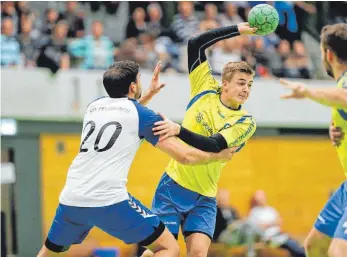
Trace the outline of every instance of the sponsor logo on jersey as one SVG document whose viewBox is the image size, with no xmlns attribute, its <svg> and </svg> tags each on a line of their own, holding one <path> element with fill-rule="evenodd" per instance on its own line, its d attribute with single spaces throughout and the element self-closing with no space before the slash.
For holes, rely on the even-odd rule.
<svg viewBox="0 0 347 257">
<path fill-rule="evenodd" d="M 200 111 L 196 117 L 196 121 L 197 123 L 202 125 L 207 131 L 211 136 L 213 134 L 213 130 L 212 129 L 206 121 L 204 121 L 204 118 L 202 113 Z"/>
</svg>

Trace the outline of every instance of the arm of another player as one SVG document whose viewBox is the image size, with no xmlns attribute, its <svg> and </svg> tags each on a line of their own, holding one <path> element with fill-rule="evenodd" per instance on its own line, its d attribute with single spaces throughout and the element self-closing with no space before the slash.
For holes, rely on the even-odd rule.
<svg viewBox="0 0 347 257">
<path fill-rule="evenodd" d="M 159 121 L 154 124 L 155 126 L 153 129 L 154 135 L 160 136 L 159 141 L 162 141 L 169 137 L 176 136 L 183 141 L 191 146 L 203 151 L 217 153 L 223 150 L 228 148 L 228 144 L 222 135 L 218 133 L 214 135 L 209 137 L 197 134 L 193 132 L 166 118 L 164 115 L 160 114 L 163 119 L 162 121 Z"/>
<path fill-rule="evenodd" d="M 208 83 L 208 81 L 214 81 L 208 64 L 207 59 L 205 52 L 206 49 L 221 40 L 226 39 L 240 35 L 253 35 L 257 29 L 250 27 L 248 23 L 239 23 L 241 24 L 224 27 L 213 29 L 190 39 L 188 42 L 188 61 L 189 75 L 191 86 L 191 96 L 194 96 L 204 90 L 213 89 L 215 88 L 209 88 L 209 86 L 217 85 L 217 83 Z"/>
<path fill-rule="evenodd" d="M 153 98 L 153 96 L 160 92 L 161 89 L 165 87 L 165 84 L 159 82 L 159 76 L 161 69 L 161 62 L 158 62 L 153 73 L 153 74 L 150 87 L 146 93 L 139 99 L 139 103 L 145 106 L 146 105 L 147 105 L 149 101 Z"/>
<path fill-rule="evenodd" d="M 194 165 L 207 163 L 219 160 L 223 161 L 227 161 L 232 158 L 233 152 L 237 149 L 226 149 L 218 153 L 214 153 L 204 152 L 186 145 L 178 140 L 177 138 L 173 137 L 168 138 L 159 142 L 159 136 L 154 135 L 152 131 L 155 122 L 162 120 L 162 118 L 151 110 L 143 106 L 136 102 L 134 102 L 139 114 L 139 134 L 140 138 L 144 138 L 150 143 L 154 146 L 170 155 L 174 159 L 183 164 Z"/>
<path fill-rule="evenodd" d="M 341 142 L 344 138 L 344 134 L 341 128 L 335 126 L 333 122 L 331 122 L 329 129 L 329 136 L 331 141 L 334 146 L 339 146 Z"/>
<path fill-rule="evenodd" d="M 216 161 L 229 161 L 232 157 L 237 148 L 232 148 L 223 150 L 218 153 L 205 152 L 189 146 L 184 144 L 176 137 L 170 137 L 158 142 L 155 147 L 168 154 L 174 159 L 182 164 L 189 165 L 196 165 L 205 164 Z"/>
<path fill-rule="evenodd" d="M 281 98 L 286 99 L 299 99 L 308 98 L 314 101 L 327 106 L 339 108 L 347 108 L 347 88 L 308 88 L 305 84 L 297 82 L 292 82 L 284 79 L 280 79 L 281 84 L 292 91 L 291 93 L 281 96 Z"/>
</svg>

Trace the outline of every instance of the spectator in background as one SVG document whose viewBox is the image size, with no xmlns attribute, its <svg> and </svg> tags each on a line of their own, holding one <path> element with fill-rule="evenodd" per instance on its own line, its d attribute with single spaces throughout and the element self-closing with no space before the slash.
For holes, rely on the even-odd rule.
<svg viewBox="0 0 347 257">
<path fill-rule="evenodd" d="M 255 58 L 256 64 L 256 75 L 262 77 L 270 77 L 271 75 L 269 68 L 270 66 L 270 61 L 269 57 L 270 57 L 272 53 L 265 46 L 265 42 L 264 37 L 254 37 L 252 42 L 253 42 L 251 51 L 251 55 Z"/>
<path fill-rule="evenodd" d="M 284 68 L 285 72 L 284 76 L 290 78 L 298 78 L 309 79 L 311 78 L 310 67 L 309 59 L 305 49 L 304 44 L 300 41 L 295 41 L 293 45 L 293 50 L 292 52 L 284 63 Z"/>
<path fill-rule="evenodd" d="M 115 57 L 116 61 L 128 60 L 135 61 L 136 61 L 135 54 L 136 56 L 136 51 L 138 46 L 137 39 L 133 37 L 131 38 L 129 38 L 122 42 L 122 43 L 119 48 L 115 50 Z"/>
<path fill-rule="evenodd" d="M 66 11 L 61 13 L 59 19 L 66 20 L 69 28 L 67 36 L 69 38 L 80 38 L 84 36 L 85 30 L 83 15 L 83 14 L 78 12 L 77 8 L 79 4 L 75 1 L 67 1 L 66 4 Z"/>
<path fill-rule="evenodd" d="M 217 22 L 218 10 L 215 4 L 206 4 L 205 7 L 205 16 L 204 20 L 200 23 L 200 31 L 203 32 L 219 27 L 220 27 L 220 25 L 218 21 Z"/>
<path fill-rule="evenodd" d="M 109 66 L 114 62 L 114 54 L 115 50 L 112 41 L 107 36 L 103 35 L 104 31 L 103 25 L 101 21 L 94 21 L 92 25 L 92 35 L 89 35 L 81 39 L 78 39 L 70 43 L 69 47 L 69 51 L 74 57 L 83 58 L 83 62 L 81 67 L 85 69 L 105 69 Z"/>
<path fill-rule="evenodd" d="M 52 8 L 48 8 L 45 12 L 45 17 L 42 28 L 42 33 L 47 36 L 49 37 L 52 33 L 53 29 L 57 23 L 59 18 L 58 11 Z"/>
<path fill-rule="evenodd" d="M 1 33 L 1 66 L 15 66 L 19 65 L 21 61 L 20 46 L 18 42 L 14 36 L 13 35 L 14 27 L 13 20 L 10 18 L 6 18 L 2 20 Z"/>
<path fill-rule="evenodd" d="M 274 1 L 274 7 L 277 11 L 279 15 L 279 25 L 276 31 L 277 34 L 283 39 L 285 39 L 292 43 L 296 40 L 300 39 L 299 25 L 298 24 L 296 14 L 294 10 L 294 2 L 284 1 Z"/>
<path fill-rule="evenodd" d="M 52 35 L 48 38 L 47 38 L 45 42 L 41 43 L 37 60 L 37 67 L 49 68 L 53 72 L 51 73 L 55 73 L 60 69 L 68 69 L 70 66 L 70 58 L 67 52 L 67 37 L 68 26 L 65 21 L 59 21 L 53 29 Z"/>
<path fill-rule="evenodd" d="M 224 4 L 225 12 L 219 16 L 219 21 L 222 26 L 228 26 L 237 24 L 243 22 L 243 20 L 238 14 L 237 8 L 234 4 L 233 2 L 224 2 Z"/>
<path fill-rule="evenodd" d="M 147 24 L 147 32 L 154 36 L 156 38 L 158 38 L 162 33 L 164 29 L 162 25 L 161 26 L 162 13 L 163 15 L 161 7 L 158 3 L 150 3 L 147 8 L 147 12 L 149 17 L 149 21 Z"/>
<path fill-rule="evenodd" d="M 306 257 L 305 252 L 302 246 L 298 242 L 291 238 L 287 234 L 283 233 L 281 228 L 282 220 L 277 210 L 267 204 L 266 193 L 262 190 L 257 190 L 254 194 L 251 200 L 251 206 L 248 218 L 248 221 L 256 226 L 262 230 L 264 234 L 263 239 L 266 243 L 267 242 L 273 246 L 282 248 L 288 250 L 293 257 Z"/>
<path fill-rule="evenodd" d="M 173 21 L 171 25 L 171 28 L 174 34 L 174 41 L 186 44 L 191 37 L 195 35 L 199 32 L 199 21 L 194 15 L 194 7 L 193 2 L 184 1 L 180 1 L 179 3 L 178 1 L 178 7 L 179 13 L 174 16 Z"/>
<path fill-rule="evenodd" d="M 10 1 L 2 1 L 1 4 L 1 20 L 8 18 L 12 20 L 13 28 L 12 32 L 13 34 L 11 35 L 17 35 L 18 29 L 19 18 L 16 11 L 15 7 L 14 2 Z"/>
<path fill-rule="evenodd" d="M 231 62 L 242 61 L 241 48 L 242 45 L 240 43 L 241 37 L 236 37 L 238 38 L 232 38 L 217 42 L 210 51 L 211 55 L 210 62 L 213 74 L 217 75 L 221 75 L 222 73 L 223 68 L 226 63 Z"/>
<path fill-rule="evenodd" d="M 21 33 L 22 21 L 23 16 L 29 16 L 31 15 L 31 11 L 29 7 L 29 2 L 27 1 L 17 1 L 19 2 L 15 2 L 15 9 L 17 14 L 18 20 L 18 26 L 16 29 L 19 35 Z"/>
<path fill-rule="evenodd" d="M 136 62 L 138 62 L 141 68 L 142 67 L 148 69 L 154 69 L 159 59 L 159 55 L 155 47 L 155 40 L 154 36 L 148 33 L 142 33 L 139 37 L 139 41 L 140 43 L 135 54 Z"/>
<path fill-rule="evenodd" d="M 21 19 L 22 20 L 21 25 L 21 30 L 20 28 L 21 33 L 18 36 L 18 41 L 20 44 L 20 49 L 24 57 L 24 66 L 29 67 L 37 66 L 36 65 L 35 60 L 35 56 L 38 45 L 37 36 L 35 32 L 33 32 L 33 22 L 30 16 L 22 16 Z"/>
<path fill-rule="evenodd" d="M 284 64 L 287 60 L 289 57 L 291 53 L 291 50 L 290 45 L 288 41 L 282 39 L 279 43 L 276 50 L 276 54 L 272 55 L 271 56 L 271 61 L 272 59 L 271 66 L 273 75 L 275 75 L 277 77 L 284 77 L 286 73 L 285 72 L 285 68 Z"/>
<path fill-rule="evenodd" d="M 215 230 L 213 238 L 213 242 L 217 242 L 218 238 L 220 235 L 228 226 L 229 225 L 235 221 L 241 219 L 237 210 L 231 206 L 230 201 L 230 194 L 228 190 L 224 189 L 219 189 L 217 195 L 217 208 L 216 221 Z"/>
<path fill-rule="evenodd" d="M 145 20 L 146 15 L 144 9 L 140 7 L 139 7 L 135 9 L 132 15 L 132 17 L 129 21 L 126 30 L 126 38 L 130 38 L 133 37 L 137 38 L 139 35 L 140 34 L 146 32 L 147 26 L 147 24 Z"/>
</svg>

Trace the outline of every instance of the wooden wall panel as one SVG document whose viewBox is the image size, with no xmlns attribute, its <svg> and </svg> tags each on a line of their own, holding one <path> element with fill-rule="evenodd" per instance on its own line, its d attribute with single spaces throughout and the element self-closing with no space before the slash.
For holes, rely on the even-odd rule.
<svg viewBox="0 0 347 257">
<path fill-rule="evenodd" d="M 223 170 L 219 184 L 221 188 L 227 188 L 231 194 L 231 202 L 240 212 L 244 216 L 248 213 L 249 200 L 253 192 L 258 189 L 264 189 L 267 194 L 269 203 L 278 209 L 282 216 L 284 229 L 294 235 L 302 237 L 308 232 L 322 207 L 327 200 L 330 191 L 337 188 L 344 178 L 341 166 L 334 149 L 326 138 L 290 137 L 259 137 L 251 140 L 248 144 Z M 45 234 L 47 233 L 58 203 L 58 196 L 64 185 L 68 168 L 79 149 L 80 135 L 47 135 L 41 135 L 43 211 Z M 128 188 L 131 193 L 150 208 L 155 189 L 168 161 L 169 157 L 145 142 L 138 152 L 130 172 Z M 89 236 L 96 239 L 104 246 L 119 246 L 124 250 L 130 249 L 119 241 L 114 239 L 95 228 Z M 183 247 L 182 237 L 179 244 Z"/>
</svg>

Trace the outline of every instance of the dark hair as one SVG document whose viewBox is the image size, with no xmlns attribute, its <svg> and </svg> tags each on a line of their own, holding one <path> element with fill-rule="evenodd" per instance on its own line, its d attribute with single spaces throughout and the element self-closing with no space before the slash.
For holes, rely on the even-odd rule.
<svg viewBox="0 0 347 257">
<path fill-rule="evenodd" d="M 109 67 L 103 76 L 103 84 L 106 91 L 111 98 L 117 98 L 124 97 L 128 94 L 130 86 L 132 82 L 136 82 L 137 75 L 139 72 L 139 67 L 137 63 L 133 61 L 124 60 L 126 61 L 120 61 L 116 62 L 109 66 Z"/>
<path fill-rule="evenodd" d="M 347 24 L 345 23 L 339 23 L 337 24 L 324 26 L 321 32 L 321 42 L 324 50 L 328 49 L 332 51 L 337 57 L 340 61 L 345 62 L 347 61 L 347 53 L 346 49 L 347 43 Z"/>
</svg>

